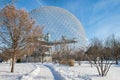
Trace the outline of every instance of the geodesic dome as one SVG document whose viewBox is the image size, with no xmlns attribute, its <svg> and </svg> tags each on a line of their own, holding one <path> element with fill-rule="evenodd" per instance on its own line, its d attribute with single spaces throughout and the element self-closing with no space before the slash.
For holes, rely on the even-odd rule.
<svg viewBox="0 0 120 80">
<path fill-rule="evenodd" d="M 43 6 L 45 7 L 41 7 L 33 10 L 29 13 L 32 18 L 35 19 L 36 19 L 37 24 L 40 24 L 40 26 L 45 26 L 44 30 L 44 34 L 49 33 L 51 34 L 50 41 L 59 40 L 61 39 L 61 36 L 66 36 L 68 40 L 69 39 L 76 38 L 78 41 L 79 46 L 85 46 L 86 40 L 85 33 L 82 25 L 78 19 L 72 14 L 68 11 L 62 8 L 51 6 Z"/>
</svg>

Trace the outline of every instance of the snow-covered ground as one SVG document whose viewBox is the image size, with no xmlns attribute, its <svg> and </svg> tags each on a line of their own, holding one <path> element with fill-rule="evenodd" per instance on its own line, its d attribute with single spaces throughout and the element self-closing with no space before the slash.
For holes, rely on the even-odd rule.
<svg viewBox="0 0 120 80">
<path fill-rule="evenodd" d="M 79 78 L 83 78 L 82 79 L 83 80 L 120 80 L 120 65 L 117 65 L 113 64 L 110 69 L 110 70 L 107 75 L 106 77 L 102 77 L 98 75 L 97 69 L 95 67 L 91 67 L 91 65 L 87 62 L 82 62 L 80 66 L 77 64 L 76 63 L 74 67 L 70 67 L 61 65 L 54 65 L 55 69 L 59 72 L 65 77 L 66 77 L 67 80 L 71 80 L 71 79 L 72 77 L 73 79 L 72 80 L 77 80 L 81 80 L 81 79 L 77 79 Z"/>
<path fill-rule="evenodd" d="M 120 65 L 114 65 L 116 64 L 112 65 L 112 66 L 106 77 L 103 77 L 99 76 L 97 71 L 95 67 L 91 67 L 89 66 L 91 65 L 86 62 L 82 62 L 82 64 L 80 66 L 76 64 L 74 65 L 76 66 L 71 67 L 63 65 L 48 63 L 43 64 L 39 63 L 17 63 L 15 66 L 15 71 L 14 73 L 10 73 L 10 64 L 6 63 L 0 63 L 0 80 L 120 80 Z"/>
<path fill-rule="evenodd" d="M 10 64 L 6 63 L 0 63 L 0 80 L 19 80 L 21 76 L 26 74 L 30 72 L 36 68 L 33 64 L 28 63 L 24 63 L 16 64 L 15 67 L 15 72 L 14 73 L 10 73 Z"/>
<path fill-rule="evenodd" d="M 54 80 L 54 78 L 52 74 L 51 70 L 43 65 L 40 64 L 42 63 L 19 63 L 18 65 L 18 62 L 15 66 L 15 72 L 14 73 L 10 73 L 10 65 L 9 64 L 1 63 L 0 64 L 0 80 Z"/>
</svg>

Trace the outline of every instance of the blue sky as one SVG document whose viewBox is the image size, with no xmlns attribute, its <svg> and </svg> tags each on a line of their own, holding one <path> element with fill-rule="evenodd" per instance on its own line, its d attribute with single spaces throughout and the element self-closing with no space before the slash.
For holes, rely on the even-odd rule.
<svg viewBox="0 0 120 80">
<path fill-rule="evenodd" d="M 86 33 L 87 38 L 90 39 L 94 37 L 97 37 L 104 38 L 112 34 L 114 34 L 118 36 L 119 36 L 120 32 L 120 0 L 19 0 L 19 1 L 16 5 L 19 7 L 23 7 L 29 11 L 31 11 L 33 9 L 43 5 L 46 6 L 55 6 L 63 8 L 69 11 L 73 14 L 79 19 L 83 26 Z"/>
</svg>

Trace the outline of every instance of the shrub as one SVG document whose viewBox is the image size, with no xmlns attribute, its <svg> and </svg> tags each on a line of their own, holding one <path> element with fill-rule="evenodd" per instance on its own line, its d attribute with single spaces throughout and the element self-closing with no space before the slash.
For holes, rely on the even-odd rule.
<svg viewBox="0 0 120 80">
<path fill-rule="evenodd" d="M 75 60 L 71 59 L 69 61 L 69 66 L 74 66 Z"/>
<path fill-rule="evenodd" d="M 74 66 L 75 60 L 71 59 L 67 60 L 61 60 L 60 63 L 61 64 L 72 66 Z"/>
</svg>

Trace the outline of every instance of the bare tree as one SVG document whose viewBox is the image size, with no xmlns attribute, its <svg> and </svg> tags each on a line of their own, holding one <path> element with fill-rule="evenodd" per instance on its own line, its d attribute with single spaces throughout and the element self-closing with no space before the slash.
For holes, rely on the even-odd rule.
<svg viewBox="0 0 120 80">
<path fill-rule="evenodd" d="M 51 46 L 39 46 L 38 53 L 40 54 L 40 58 L 42 63 L 44 62 L 44 57 L 46 56 L 45 52 L 49 51 L 50 47 Z"/>
<path fill-rule="evenodd" d="M 120 56 L 120 43 L 119 39 L 116 38 L 114 34 L 112 35 L 108 38 L 110 43 L 111 43 L 112 53 L 113 56 L 116 64 L 118 64 L 118 59 Z"/>
<path fill-rule="evenodd" d="M 81 64 L 80 61 L 83 60 L 84 60 L 85 56 L 84 51 L 85 53 L 84 49 L 80 48 L 82 49 L 75 50 L 74 54 L 75 56 L 76 61 L 77 59 L 79 66 Z"/>
<path fill-rule="evenodd" d="M 99 74 L 99 75 L 104 76 L 106 76 L 113 62 L 112 57 L 112 51 L 110 45 L 110 44 L 112 44 L 107 41 L 103 43 L 103 41 L 98 40 L 100 39 L 94 38 L 96 39 L 93 39 L 91 46 L 89 48 L 86 53 L 89 59 L 89 60 L 93 61 L 93 63 L 97 69 L 97 70 Z"/>
<path fill-rule="evenodd" d="M 52 55 L 53 60 L 56 62 L 58 62 L 56 61 L 60 62 L 62 57 L 61 55 L 61 53 L 60 49 L 61 51 L 60 45 L 55 45 L 54 49 L 54 53 Z"/>
<path fill-rule="evenodd" d="M 56 61 L 57 60 L 58 60 L 59 63 L 61 60 L 64 61 L 65 60 L 65 61 L 68 61 L 69 59 L 73 59 L 74 57 L 73 57 L 74 55 L 73 54 L 74 53 L 74 50 L 71 48 L 72 45 L 70 44 L 74 42 L 72 42 L 68 39 L 66 37 L 62 36 L 62 39 L 58 41 L 56 41 L 55 43 L 58 43 L 58 44 L 55 44 L 55 47 L 54 47 L 54 54 L 52 55 L 54 60 Z M 55 59 L 57 59 L 55 60 Z M 70 41 L 70 42 L 69 42 Z"/>
<path fill-rule="evenodd" d="M 5 52 L 6 54 L 5 56 L 4 54 L 4 59 L 6 55 L 8 58 L 5 58 L 7 59 L 11 58 L 12 60 L 11 72 L 14 72 L 14 66 L 17 58 L 19 58 L 24 55 L 25 55 L 24 51 L 29 51 L 29 53 L 33 53 L 31 52 L 34 51 L 34 47 L 37 45 L 35 43 L 37 39 L 37 37 L 41 37 L 42 32 L 42 28 L 41 28 L 37 25 L 35 25 L 35 21 L 29 17 L 29 15 L 26 11 L 22 9 L 18 10 L 13 5 L 9 5 L 5 7 L 1 10 L 0 11 L 0 46 L 2 50 L 8 50 L 6 51 L 2 51 L 3 55 Z M 7 56 L 8 54 L 11 56 Z"/>
</svg>

